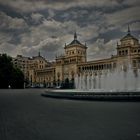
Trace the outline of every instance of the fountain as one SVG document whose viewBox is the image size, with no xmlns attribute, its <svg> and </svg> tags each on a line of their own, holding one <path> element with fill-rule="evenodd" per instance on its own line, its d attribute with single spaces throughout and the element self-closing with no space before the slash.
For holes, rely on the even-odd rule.
<svg viewBox="0 0 140 140">
<path fill-rule="evenodd" d="M 75 99 L 90 100 L 115 100 L 123 100 L 136 101 L 140 101 L 140 70 L 135 71 L 134 72 L 130 66 L 127 70 L 118 69 L 111 71 L 102 71 L 102 74 L 100 73 L 95 74 L 94 72 L 90 72 L 90 74 L 86 74 L 76 75 L 74 81 L 75 85 L 75 89 L 67 89 L 47 90 L 45 94 L 42 94 L 42 96 L 57 98 Z"/>
<path fill-rule="evenodd" d="M 117 92 L 126 91 L 140 91 L 140 70 L 135 71 L 135 72 L 129 67 L 127 71 L 117 69 L 113 71 L 103 72 L 101 73 L 103 74 L 97 74 L 95 77 L 95 75 L 92 71 L 90 74 L 86 74 L 80 75 L 81 76 L 76 75 L 75 80 L 75 85 L 76 89 L 80 90 L 91 91 L 104 91 L 108 92 L 113 91 Z"/>
</svg>

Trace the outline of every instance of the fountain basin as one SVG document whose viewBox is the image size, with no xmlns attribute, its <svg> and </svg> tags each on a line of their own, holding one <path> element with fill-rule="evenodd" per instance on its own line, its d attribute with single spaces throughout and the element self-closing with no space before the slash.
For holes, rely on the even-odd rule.
<svg viewBox="0 0 140 140">
<path fill-rule="evenodd" d="M 83 90 L 76 90 L 72 89 L 74 90 L 64 89 L 66 90 L 46 90 L 45 93 L 41 94 L 41 95 L 45 97 L 58 98 L 68 99 L 85 100 L 95 100 L 106 101 L 104 100 L 109 101 L 140 101 L 140 91 L 130 91 L 132 90 L 126 91 L 117 91 L 109 90 L 111 91 L 101 90 L 102 89 L 98 90 L 99 89 L 94 90 L 87 90 L 89 91 Z"/>
</svg>

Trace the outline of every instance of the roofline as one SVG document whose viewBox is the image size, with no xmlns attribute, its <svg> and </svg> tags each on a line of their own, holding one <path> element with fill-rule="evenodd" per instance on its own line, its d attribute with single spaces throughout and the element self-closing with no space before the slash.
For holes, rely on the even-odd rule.
<svg viewBox="0 0 140 140">
<path fill-rule="evenodd" d="M 85 48 L 89 48 L 88 47 L 82 44 L 70 44 L 66 46 L 65 45 L 64 49 L 68 48 L 73 46 L 73 47 L 77 46 Z"/>
<path fill-rule="evenodd" d="M 100 63 L 106 63 L 116 61 L 114 57 L 112 60 L 111 56 L 110 58 L 101 59 L 89 61 L 82 63 L 78 64 L 78 66 L 83 65 L 93 64 Z M 105 61 L 107 62 L 104 62 Z"/>
</svg>

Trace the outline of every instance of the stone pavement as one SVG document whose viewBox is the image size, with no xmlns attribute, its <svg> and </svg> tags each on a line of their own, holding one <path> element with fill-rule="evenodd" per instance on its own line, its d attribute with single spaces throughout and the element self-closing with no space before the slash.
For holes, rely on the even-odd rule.
<svg viewBox="0 0 140 140">
<path fill-rule="evenodd" d="M 24 90 L 0 90 L 0 140 L 94 140 L 140 140 L 140 102 L 108 102 L 86 101 L 77 101 L 73 100 L 57 99 L 45 98 L 39 95 L 44 92 L 44 89 L 28 89 Z"/>
</svg>

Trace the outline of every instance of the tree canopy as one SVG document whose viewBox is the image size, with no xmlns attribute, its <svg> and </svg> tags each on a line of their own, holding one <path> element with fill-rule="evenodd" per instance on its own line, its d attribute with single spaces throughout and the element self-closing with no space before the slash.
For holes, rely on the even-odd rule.
<svg viewBox="0 0 140 140">
<path fill-rule="evenodd" d="M 4 54 L 0 55 L 0 88 L 23 88 L 24 86 L 24 76 L 23 72 L 19 69 L 14 67 L 12 63 L 12 59 L 11 57 L 6 55 L 7 54 Z"/>
</svg>

